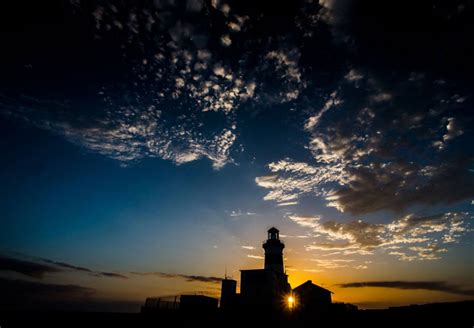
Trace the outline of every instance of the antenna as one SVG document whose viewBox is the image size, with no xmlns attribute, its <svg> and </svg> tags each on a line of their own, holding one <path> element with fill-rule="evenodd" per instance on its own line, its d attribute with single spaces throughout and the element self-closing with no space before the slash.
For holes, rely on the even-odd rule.
<svg viewBox="0 0 474 328">
<path fill-rule="evenodd" d="M 228 277 L 227 274 L 227 265 L 225 265 L 225 277 L 226 281 Z"/>
</svg>

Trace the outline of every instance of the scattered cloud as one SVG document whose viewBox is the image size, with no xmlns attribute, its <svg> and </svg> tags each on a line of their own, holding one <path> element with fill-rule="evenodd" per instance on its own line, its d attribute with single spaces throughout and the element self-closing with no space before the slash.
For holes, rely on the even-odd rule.
<svg viewBox="0 0 474 328">
<path fill-rule="evenodd" d="M 205 158 L 211 161 L 213 168 L 220 169 L 234 161 L 231 155 L 237 136 L 236 111 L 250 99 L 262 107 L 296 101 L 307 86 L 299 61 L 301 56 L 299 47 L 287 38 L 272 39 L 272 35 L 246 33 L 246 42 L 236 44 L 240 34 L 254 27 L 253 21 L 256 17 L 261 23 L 262 16 L 258 14 L 251 16 L 239 13 L 237 9 L 224 2 L 214 4 L 201 1 L 187 1 L 184 11 L 181 5 L 173 1 L 154 1 L 138 4 L 126 2 L 114 4 L 94 4 L 92 12 L 94 37 L 99 40 L 123 40 L 117 48 L 130 68 L 123 83 L 108 84 L 98 88 L 96 102 L 100 109 L 94 113 L 77 105 L 65 105 L 72 108 L 58 108 L 56 100 L 19 97 L 14 99 L 0 97 L 1 114 L 52 132 L 83 148 L 118 161 L 124 166 L 146 158 L 161 158 L 179 165 Z M 75 10 L 90 11 L 91 7 L 78 0 Z M 240 55 L 230 56 L 222 50 L 234 46 Z M 216 18 L 210 25 L 210 17 Z M 270 19 L 266 24 L 274 23 Z M 65 99 L 63 103 L 72 103 Z"/>
<path fill-rule="evenodd" d="M 226 35 L 221 36 L 221 37 L 220 41 L 223 46 L 228 47 L 232 44 L 232 41 L 229 35 L 226 34 Z"/>
<path fill-rule="evenodd" d="M 343 288 L 352 288 L 375 287 L 392 288 L 409 290 L 420 289 L 433 291 L 437 291 L 468 296 L 474 296 L 474 289 L 466 289 L 461 286 L 450 284 L 446 282 L 442 281 L 369 281 L 367 282 L 356 282 L 346 283 L 338 285 Z"/>
<path fill-rule="evenodd" d="M 415 205 L 451 204 L 474 197 L 474 175 L 470 169 L 474 160 L 474 154 L 466 145 L 472 142 L 472 135 L 464 133 L 468 122 L 474 122 L 474 117 L 466 114 L 463 109 L 469 99 L 453 91 L 453 86 L 435 84 L 426 74 L 408 77 L 401 74 L 388 81 L 386 77 L 367 70 L 353 68 L 340 80 L 338 88 L 321 101 L 321 107 L 315 110 L 304 123 L 304 128 L 310 137 L 306 147 L 313 157 L 313 161 L 303 162 L 287 158 L 268 163 L 269 174 L 255 178 L 256 184 L 269 190 L 263 199 L 279 203 L 294 202 L 304 195 L 311 195 L 325 199 L 328 207 L 334 207 L 339 211 L 359 215 L 384 210 L 390 210 L 400 213 Z M 418 96 L 420 83 L 426 86 L 423 97 Z"/>
<path fill-rule="evenodd" d="M 321 218 L 317 216 L 305 216 L 289 215 L 288 218 L 297 224 L 310 230 L 313 234 L 313 239 L 323 239 L 324 241 L 313 242 L 305 246 L 307 251 L 319 250 L 326 251 L 341 251 L 345 255 L 371 255 L 377 249 L 387 250 L 391 254 L 404 261 L 423 260 L 439 260 L 441 253 L 448 252 L 446 245 L 459 242 L 462 235 L 470 231 L 468 220 L 472 219 L 472 214 L 464 212 L 447 213 L 421 217 L 410 214 L 387 223 L 371 223 L 360 220 L 348 222 L 341 222 L 329 221 L 321 222 Z M 327 260 L 315 260 L 324 264 Z"/>
<path fill-rule="evenodd" d="M 322 272 L 325 270 L 317 269 L 303 269 L 304 272 L 317 273 Z"/>
<path fill-rule="evenodd" d="M 257 249 L 253 246 L 248 246 L 244 245 L 240 247 L 243 249 L 250 250 L 254 250 Z"/>
<path fill-rule="evenodd" d="M 349 267 L 349 263 L 356 261 L 352 259 L 312 259 L 309 261 L 316 262 L 318 269 L 319 270 L 323 271 L 326 269 L 337 269 Z"/>
<path fill-rule="evenodd" d="M 257 213 L 246 211 L 248 212 L 244 212 L 239 209 L 238 210 L 234 210 L 230 211 L 229 216 L 232 217 L 236 218 L 244 216 L 255 216 L 259 215 Z"/>
<path fill-rule="evenodd" d="M 262 66 L 262 71 L 266 71 L 270 70 L 274 76 L 273 78 L 276 78 L 280 80 L 283 87 L 276 96 L 278 97 L 278 102 L 289 102 L 297 99 L 302 91 L 306 88 L 306 82 L 303 80 L 301 71 L 299 65 L 299 59 L 301 55 L 297 48 L 287 49 L 281 49 L 269 51 L 265 56 L 265 60 L 266 60 Z"/>
</svg>

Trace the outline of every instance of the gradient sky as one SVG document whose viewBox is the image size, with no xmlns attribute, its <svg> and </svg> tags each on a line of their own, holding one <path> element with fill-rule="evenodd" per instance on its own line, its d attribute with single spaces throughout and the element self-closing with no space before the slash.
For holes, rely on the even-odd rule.
<svg viewBox="0 0 474 328">
<path fill-rule="evenodd" d="M 111 1 L 58 0 L 1 5 L 0 28 L 3 46 L 0 55 L 0 286 L 9 290 L 0 302 L 7 307 L 39 300 L 46 305 L 88 309 L 135 310 L 145 297 L 195 292 L 219 296 L 219 278 L 227 274 L 239 280 L 239 269 L 262 268 L 263 244 L 268 227 L 277 226 L 285 245 L 285 264 L 292 288 L 309 279 L 334 292 L 333 299 L 369 308 L 474 298 L 473 219 L 474 189 L 473 9 L 473 1 L 422 1 L 418 2 L 334 0 L 289 1 L 285 4 L 250 1 L 199 0 Z"/>
</svg>

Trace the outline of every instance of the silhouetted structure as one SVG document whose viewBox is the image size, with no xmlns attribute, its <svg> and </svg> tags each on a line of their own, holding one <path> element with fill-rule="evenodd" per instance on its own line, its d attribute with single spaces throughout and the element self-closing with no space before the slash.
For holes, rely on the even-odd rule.
<svg viewBox="0 0 474 328">
<path fill-rule="evenodd" d="M 147 298 L 144 305 L 141 308 L 141 313 L 174 312 L 178 310 L 191 311 L 198 311 L 207 312 L 218 309 L 218 299 L 203 295 L 176 295 L 174 296 L 161 297 L 153 298 Z"/>
<path fill-rule="evenodd" d="M 264 269 L 241 270 L 240 293 L 237 293 L 237 281 L 226 277 L 222 281 L 220 307 L 225 312 L 236 310 L 256 311 L 260 312 L 273 311 L 280 311 L 290 308 L 301 314 L 310 315 L 326 313 L 333 309 L 331 296 L 332 292 L 315 284 L 310 280 L 292 290 L 288 280 L 288 275 L 284 272 L 283 254 L 284 244 L 279 238 L 279 230 L 273 227 L 267 231 L 268 237 L 262 246 L 265 252 Z M 209 312 L 216 309 L 218 305 L 218 300 L 209 296 L 199 295 L 182 295 L 171 298 L 148 298 L 142 309 L 143 313 L 174 310 Z M 346 307 L 338 306 L 338 311 L 347 309 Z"/>
<path fill-rule="evenodd" d="M 267 241 L 263 243 L 263 247 L 265 251 L 265 262 L 264 266 L 265 270 L 274 271 L 284 273 L 283 258 L 283 250 L 285 246 L 279 239 L 279 230 L 274 227 L 268 230 L 268 237 Z"/>
<path fill-rule="evenodd" d="M 284 272 L 283 254 L 284 244 L 279 238 L 279 230 L 273 227 L 267 231 L 268 237 L 262 246 L 265 252 L 264 265 L 264 269 L 241 270 L 240 290 L 240 294 L 236 294 L 236 287 L 237 283 L 235 280 L 227 279 L 222 280 L 221 299 L 221 308 L 227 310 L 235 309 L 258 310 L 282 310 L 285 308 L 295 307 L 298 313 L 309 315 L 327 313 L 332 310 L 332 292 L 315 284 L 310 280 L 292 290 L 288 280 L 288 275 Z M 338 309 L 343 309 L 340 305 Z"/>
<path fill-rule="evenodd" d="M 154 313 L 160 311 L 174 310 L 178 310 L 180 305 L 179 296 L 175 296 L 163 297 L 152 297 L 146 298 L 145 304 L 141 308 L 141 313 Z"/>
<path fill-rule="evenodd" d="M 309 279 L 308 281 L 293 289 L 293 293 L 298 301 L 298 310 L 305 312 L 320 313 L 328 312 L 330 310 L 332 302 L 331 296 L 332 292 L 324 288 L 312 283 Z"/>
<path fill-rule="evenodd" d="M 286 300 L 291 291 L 291 288 L 288 282 L 288 276 L 282 272 L 272 269 L 241 270 L 241 305 L 248 307 L 255 307 L 271 309 L 278 309 L 284 307 L 286 304 Z"/>
<path fill-rule="evenodd" d="M 268 239 L 262 244 L 265 251 L 265 264 L 264 269 L 241 270 L 241 279 L 240 294 L 237 294 L 234 288 L 233 280 L 226 279 L 222 281 L 221 300 L 221 308 L 235 307 L 254 308 L 262 310 L 267 309 L 271 310 L 278 309 L 282 309 L 286 304 L 286 299 L 291 292 L 291 288 L 288 282 L 288 276 L 284 273 L 283 256 L 284 245 L 279 238 L 279 231 L 274 227 L 268 230 Z"/>
<path fill-rule="evenodd" d="M 237 302 L 237 297 L 236 293 L 237 281 L 232 279 L 228 279 L 227 276 L 222 282 L 221 292 L 220 307 L 224 309 L 235 307 Z"/>
<path fill-rule="evenodd" d="M 180 300 L 180 310 L 189 311 L 208 311 L 217 309 L 218 305 L 218 299 L 207 296 L 201 295 L 181 295 Z"/>
</svg>

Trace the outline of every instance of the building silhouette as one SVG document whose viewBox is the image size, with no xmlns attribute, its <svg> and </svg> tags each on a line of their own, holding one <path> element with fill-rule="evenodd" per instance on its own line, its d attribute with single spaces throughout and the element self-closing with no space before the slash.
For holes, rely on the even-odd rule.
<svg viewBox="0 0 474 328">
<path fill-rule="evenodd" d="M 309 279 L 308 281 L 293 289 L 294 298 L 298 300 L 298 307 L 299 311 L 305 312 L 318 313 L 324 313 L 329 311 L 332 304 L 332 300 L 331 296 L 332 292 L 324 288 L 312 283 Z"/>
<path fill-rule="evenodd" d="M 240 308 L 266 310 L 281 310 L 297 304 L 300 311 L 311 311 L 324 312 L 328 311 L 332 303 L 331 296 L 332 292 L 315 284 L 310 280 L 292 290 L 288 280 L 288 276 L 284 271 L 283 254 L 284 244 L 279 238 L 279 230 L 273 227 L 267 231 L 268 234 L 267 239 L 262 246 L 265 252 L 264 265 L 264 269 L 241 270 L 240 289 L 240 295 L 236 291 L 237 281 L 226 278 L 222 281 L 221 298 L 221 308 L 225 309 Z M 290 298 L 291 304 L 287 303 Z"/>
<path fill-rule="evenodd" d="M 226 276 L 221 283 L 220 309 L 225 312 L 230 311 L 279 311 L 290 310 L 304 314 L 323 314 L 332 310 L 332 292 L 315 284 L 310 280 L 293 289 L 288 282 L 288 276 L 285 271 L 284 266 L 283 251 L 286 245 L 279 239 L 279 230 L 272 226 L 267 232 L 267 239 L 262 245 L 264 252 L 264 267 L 260 269 L 240 270 L 240 293 L 237 293 L 237 281 Z M 185 311 L 210 312 L 217 309 L 219 300 L 209 296 L 194 294 L 196 295 L 180 295 L 147 299 L 141 310 L 144 313 L 149 313 L 180 310 Z M 343 303 L 338 308 L 342 309 Z"/>
</svg>

